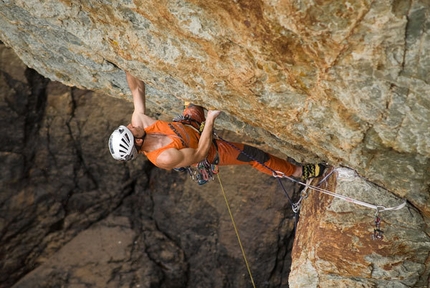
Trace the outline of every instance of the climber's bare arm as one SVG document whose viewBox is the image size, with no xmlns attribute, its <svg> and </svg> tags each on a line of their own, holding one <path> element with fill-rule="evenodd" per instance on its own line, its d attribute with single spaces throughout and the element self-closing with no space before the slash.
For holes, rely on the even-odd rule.
<svg viewBox="0 0 430 288">
<path fill-rule="evenodd" d="M 158 157 L 156 162 L 156 166 L 160 168 L 168 170 L 181 167 L 186 167 L 204 160 L 206 155 L 201 154 L 197 149 L 190 148 L 186 148 L 178 150 L 174 148 L 170 148 L 162 152 Z"/>
<path fill-rule="evenodd" d="M 145 83 L 133 76 L 128 72 L 126 72 L 126 78 L 133 97 L 134 111 L 131 120 L 131 125 L 134 127 L 138 127 L 145 128 L 153 124 L 156 120 L 146 114 L 146 104 Z"/>
<path fill-rule="evenodd" d="M 212 137 L 213 133 L 214 122 L 220 113 L 220 111 L 209 110 L 206 119 L 205 125 L 201 135 L 197 149 L 189 148 L 178 150 L 174 148 L 168 149 L 164 151 L 158 156 L 156 164 L 159 168 L 170 170 L 171 169 L 181 167 L 186 167 L 204 160 L 208 153 L 212 144 Z"/>
</svg>

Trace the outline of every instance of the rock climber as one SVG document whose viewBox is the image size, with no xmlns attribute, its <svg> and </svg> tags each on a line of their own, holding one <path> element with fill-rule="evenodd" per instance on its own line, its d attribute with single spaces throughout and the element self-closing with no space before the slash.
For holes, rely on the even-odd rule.
<svg viewBox="0 0 430 288">
<path fill-rule="evenodd" d="M 295 165 L 287 161 L 267 153 L 257 148 L 245 144 L 228 142 L 222 139 L 214 139 L 213 134 L 214 122 L 221 112 L 216 110 L 208 110 L 205 118 L 205 110 L 200 106 L 190 104 L 186 105 L 182 115 L 171 122 L 156 120 L 146 114 L 145 83 L 126 71 L 126 79 L 133 96 L 134 110 L 131 119 L 131 123 L 126 126 L 121 125 L 111 135 L 109 141 L 109 149 L 114 159 L 126 161 L 134 159 L 138 153 L 144 154 L 157 167 L 168 170 L 173 169 L 181 171 L 188 169 L 191 175 L 191 167 L 197 167 L 199 185 L 207 182 L 208 175 L 216 174 L 218 165 L 242 165 L 247 164 L 268 175 L 273 175 L 274 171 L 289 176 L 299 178 L 303 180 L 320 176 L 323 172 L 324 166 L 320 164 Z"/>
</svg>

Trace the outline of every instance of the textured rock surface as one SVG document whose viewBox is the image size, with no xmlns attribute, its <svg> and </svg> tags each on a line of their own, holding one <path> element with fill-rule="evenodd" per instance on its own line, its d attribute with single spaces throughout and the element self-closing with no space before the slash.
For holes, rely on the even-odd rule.
<svg viewBox="0 0 430 288">
<path fill-rule="evenodd" d="M 0 39 L 13 48 L 24 62 L 45 76 L 72 86 L 97 90 L 118 98 L 131 100 L 122 70 L 128 70 L 147 82 L 149 108 L 156 114 L 176 115 L 183 99 L 226 111 L 216 125 L 253 137 L 256 143 L 263 143 L 299 161 L 325 160 L 334 165 L 342 164 L 353 168 L 368 179 L 385 187 L 395 195 L 407 199 L 428 223 L 430 215 L 430 170 L 429 166 L 430 144 L 430 97 L 429 4 L 427 0 L 409 1 L 224 1 L 98 1 L 36 0 L 14 1 L 0 0 Z M 8 112 L 7 121 L 22 128 L 8 138 L 0 156 L 12 168 L 1 172 L 8 185 L 18 185 L 20 192 L 13 197 L 14 205 L 29 204 L 37 215 L 51 213 L 54 217 L 41 226 L 47 231 L 63 225 L 75 229 L 74 221 L 88 226 L 89 220 L 60 221 L 63 211 L 54 205 L 34 206 L 32 200 L 45 199 L 54 201 L 50 195 L 59 195 L 60 202 L 88 197 L 75 193 L 74 189 L 96 189 L 92 175 L 104 175 L 105 168 L 83 161 L 85 153 L 103 159 L 100 152 L 87 152 L 94 140 L 81 147 L 78 143 L 96 133 L 100 143 L 114 125 L 104 122 L 86 126 L 72 121 L 78 96 L 70 96 L 71 91 L 52 84 L 47 88 L 54 91 L 52 102 L 45 110 L 51 112 L 42 125 L 37 124 L 42 116 L 34 112 L 43 107 L 48 99 L 36 98 L 44 89 L 44 80 L 33 81 L 33 89 L 23 85 L 27 76 L 21 74 L 18 81 L 10 81 L 7 75 L 3 77 L 6 89 L 1 89 L 2 95 L 9 95 L 1 105 Z M 89 103 L 82 111 L 82 118 L 104 113 L 115 123 L 126 121 L 127 113 L 119 115 L 106 107 L 101 110 L 93 110 Z M 53 181 L 53 187 L 43 183 L 26 189 L 21 175 L 52 181 L 63 175 L 70 175 L 63 182 Z M 95 197 L 110 211 L 121 203 L 121 196 L 108 194 Z M 16 226 L 26 230 L 31 212 L 11 213 L 20 224 Z M 44 152 L 39 152 L 32 140 L 35 133 L 42 133 Z M 16 99 L 8 93 L 22 85 L 28 97 Z M 107 214 L 94 208 L 87 219 L 104 219 Z M 107 179 L 99 189 L 112 185 L 121 174 Z M 426 268 L 417 272 L 424 280 L 428 272 L 428 260 L 424 260 Z M 51 138 L 52 129 L 57 129 L 60 137 Z M 22 254 L 27 255 L 36 248 L 27 247 Z M 64 153 L 78 155 L 72 162 Z M 72 135 L 75 130 L 82 131 L 82 136 Z M 377 194 L 372 202 L 383 201 Z M 80 101 L 90 101 L 81 94 Z M 422 251 L 411 246 L 408 251 Z M 7 132 L 8 124 L 0 129 Z M 304 205 L 313 205 L 311 200 Z"/>
<path fill-rule="evenodd" d="M 381 220 L 380 229 L 384 231 L 382 240 L 373 240 L 374 219 L 375 211 L 316 191 L 311 191 L 307 200 L 311 203 L 303 207 L 293 250 L 293 260 L 292 273 L 289 280 L 290 287 L 428 287 L 430 270 L 428 266 L 430 246 L 430 239 L 425 230 L 426 223 L 418 211 L 411 209 L 402 209 L 395 211 L 386 211 L 378 213 Z M 379 205 L 388 208 L 397 206 L 403 202 L 387 191 L 369 182 L 357 175 L 355 171 L 344 168 L 338 168 L 334 174 L 321 187 L 340 194 L 369 203 L 374 203 L 377 196 Z"/>
</svg>

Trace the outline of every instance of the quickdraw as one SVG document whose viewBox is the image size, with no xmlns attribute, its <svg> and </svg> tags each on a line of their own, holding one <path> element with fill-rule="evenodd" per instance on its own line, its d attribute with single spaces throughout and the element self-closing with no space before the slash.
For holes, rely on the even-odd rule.
<svg viewBox="0 0 430 288">
<path fill-rule="evenodd" d="M 375 225 L 374 232 L 372 236 L 373 240 L 382 240 L 383 238 L 383 232 L 380 227 L 381 222 L 381 218 L 379 214 L 379 210 L 377 208 L 375 215 Z"/>
<path fill-rule="evenodd" d="M 292 203 L 292 208 L 293 212 L 297 214 L 299 211 L 301 207 L 301 204 L 304 199 L 308 198 L 308 189 L 310 186 L 311 179 L 309 179 L 306 181 L 306 185 L 303 189 L 300 194 L 300 198 L 299 199 L 296 203 Z"/>
</svg>

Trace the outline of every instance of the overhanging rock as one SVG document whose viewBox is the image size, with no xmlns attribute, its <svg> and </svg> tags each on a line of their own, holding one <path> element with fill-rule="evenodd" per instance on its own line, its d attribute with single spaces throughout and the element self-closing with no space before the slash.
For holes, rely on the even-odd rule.
<svg viewBox="0 0 430 288">
<path fill-rule="evenodd" d="M 10 1 L 2 0 L 0 4 L 0 39 L 15 50 L 25 63 L 47 77 L 73 86 L 102 91 L 112 96 L 131 100 L 122 70 L 127 70 L 147 82 L 149 107 L 156 113 L 175 114 L 180 110 L 182 99 L 226 111 L 219 122 L 220 126 L 243 133 L 267 144 L 300 162 L 323 160 L 352 167 L 371 180 L 387 187 L 401 197 L 406 197 L 429 217 L 430 100 L 428 96 L 430 68 L 429 6 L 427 1 L 366 1 L 354 2 L 343 0 L 316 3 L 297 1 L 240 1 L 207 3 L 203 1 L 94 1 L 26 0 Z"/>
</svg>

